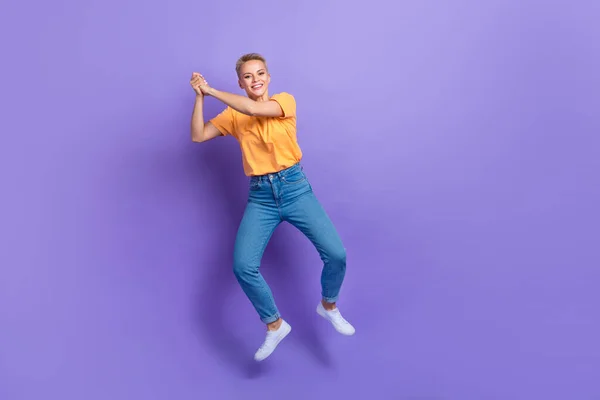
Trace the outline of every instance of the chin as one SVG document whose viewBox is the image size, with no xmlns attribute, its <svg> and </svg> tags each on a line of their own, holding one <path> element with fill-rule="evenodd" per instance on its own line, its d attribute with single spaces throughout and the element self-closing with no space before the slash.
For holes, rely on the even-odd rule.
<svg viewBox="0 0 600 400">
<path fill-rule="evenodd" d="M 258 90 L 249 89 L 247 92 L 251 97 L 259 97 L 263 96 L 266 92 L 266 87 L 263 87 Z"/>
</svg>

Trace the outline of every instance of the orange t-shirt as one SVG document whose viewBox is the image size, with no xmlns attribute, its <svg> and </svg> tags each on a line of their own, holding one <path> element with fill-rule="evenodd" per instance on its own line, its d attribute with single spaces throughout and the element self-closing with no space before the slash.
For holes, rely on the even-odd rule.
<svg viewBox="0 0 600 400">
<path fill-rule="evenodd" d="M 278 102 L 285 114 L 281 117 L 259 117 L 249 116 L 239 112 L 228 106 L 225 110 L 209 121 L 224 135 L 232 135 L 240 143 L 244 171 L 247 176 L 254 176 L 277 172 L 292 166 L 300 161 L 302 157 L 302 153 L 297 141 L 296 132 L 296 103 L 294 98 L 291 94 L 283 92 L 274 95 L 269 99 Z"/>
</svg>

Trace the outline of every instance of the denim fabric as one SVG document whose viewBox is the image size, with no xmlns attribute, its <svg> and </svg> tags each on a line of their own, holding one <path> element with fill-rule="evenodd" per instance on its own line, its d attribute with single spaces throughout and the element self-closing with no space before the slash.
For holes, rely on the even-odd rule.
<svg viewBox="0 0 600 400">
<path fill-rule="evenodd" d="M 346 250 L 332 222 L 314 194 L 311 186 L 300 164 L 295 165 L 277 173 L 251 177 L 248 202 L 236 236 L 233 269 L 237 280 L 265 324 L 276 321 L 280 316 L 271 291 L 258 269 L 265 249 L 276 227 L 285 221 L 299 229 L 314 245 L 324 263 L 321 276 L 322 297 L 328 302 L 336 302 L 344 279 L 346 267 Z"/>
</svg>

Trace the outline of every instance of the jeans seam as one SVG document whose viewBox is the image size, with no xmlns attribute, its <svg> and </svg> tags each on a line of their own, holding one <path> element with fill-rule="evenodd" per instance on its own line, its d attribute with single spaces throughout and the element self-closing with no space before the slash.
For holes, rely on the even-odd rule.
<svg viewBox="0 0 600 400">
<path fill-rule="evenodd" d="M 284 178 L 286 177 L 283 177 L 281 178 L 284 183 L 290 185 L 296 185 L 307 181 L 306 177 L 304 177 L 301 179 L 300 180 L 291 182 L 286 179 Z"/>
</svg>

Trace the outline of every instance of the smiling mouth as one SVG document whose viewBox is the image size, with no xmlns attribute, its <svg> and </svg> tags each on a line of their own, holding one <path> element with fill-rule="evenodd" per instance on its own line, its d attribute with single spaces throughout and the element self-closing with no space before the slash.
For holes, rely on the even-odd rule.
<svg viewBox="0 0 600 400">
<path fill-rule="evenodd" d="M 251 86 L 252 89 L 254 90 L 259 89 L 263 87 L 263 85 L 261 82 L 260 84 L 256 84 Z"/>
</svg>

